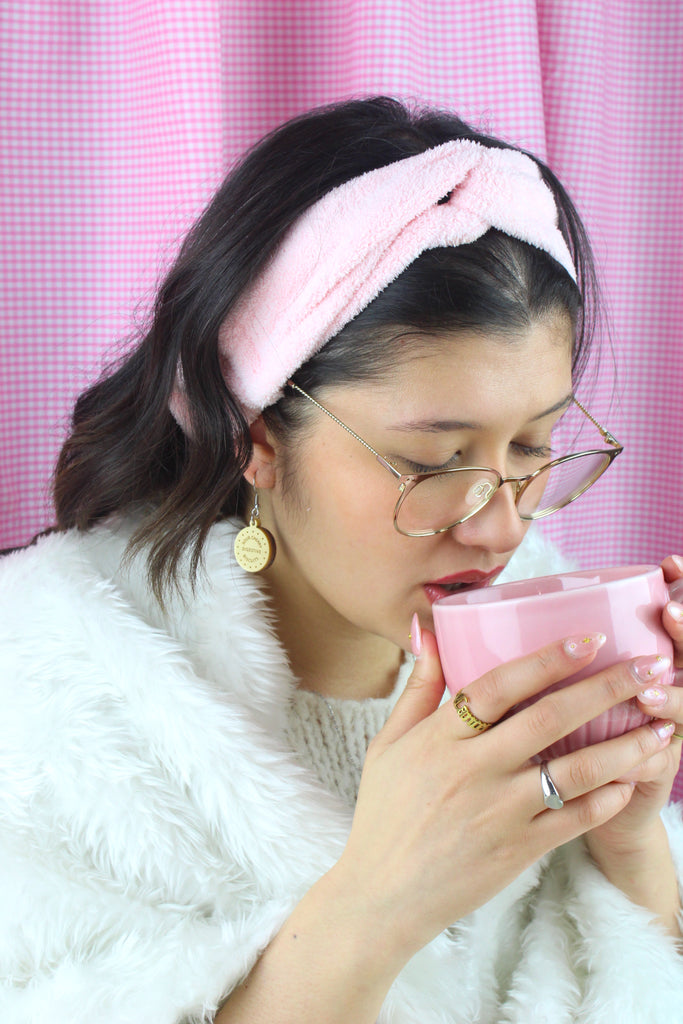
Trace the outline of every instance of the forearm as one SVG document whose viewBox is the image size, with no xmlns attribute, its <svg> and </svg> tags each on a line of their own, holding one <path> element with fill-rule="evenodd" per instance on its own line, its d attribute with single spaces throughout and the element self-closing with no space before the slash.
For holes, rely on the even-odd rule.
<svg viewBox="0 0 683 1024">
<path fill-rule="evenodd" d="M 659 820 L 650 833 L 628 849 L 608 849 L 604 844 L 592 842 L 590 835 L 586 836 L 586 843 L 595 862 L 609 881 L 622 891 L 632 902 L 654 913 L 665 929 L 676 938 L 682 937 L 679 922 L 681 904 L 678 882 L 664 825 Z"/>
<path fill-rule="evenodd" d="M 388 930 L 359 894 L 350 901 L 334 870 L 312 887 L 274 938 L 242 985 L 233 992 L 215 1018 L 215 1024 L 319 1024 L 374 1024 L 391 983 L 407 958 L 393 947 Z"/>
</svg>

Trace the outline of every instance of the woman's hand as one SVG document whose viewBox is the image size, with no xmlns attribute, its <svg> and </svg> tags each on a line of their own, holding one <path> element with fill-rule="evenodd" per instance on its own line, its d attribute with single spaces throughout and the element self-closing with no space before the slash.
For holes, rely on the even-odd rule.
<svg viewBox="0 0 683 1024">
<path fill-rule="evenodd" d="M 658 820 L 660 811 L 667 801 L 679 766 L 681 751 L 681 741 L 675 736 L 671 744 L 624 778 L 635 783 L 635 791 L 627 812 L 617 820 L 612 820 L 611 827 L 617 831 L 623 827 L 638 833 L 651 822 Z M 637 700 L 641 710 L 659 720 L 675 723 L 675 733 L 683 734 L 683 673 L 676 675 L 683 667 L 683 606 L 676 601 L 672 601 L 665 607 L 662 618 L 664 627 L 671 637 L 674 645 L 674 677 L 664 682 L 679 682 L 677 686 L 662 685 L 661 681 L 654 681 L 652 686 L 645 688 Z M 683 599 L 683 558 L 679 561 L 670 556 L 661 564 L 668 585 L 680 579 L 680 595 Z"/>
<path fill-rule="evenodd" d="M 590 830 L 591 836 L 628 811 L 635 787 L 619 780 L 642 764 L 656 761 L 670 742 L 648 725 L 606 742 L 551 760 L 551 774 L 565 803 L 559 811 L 544 807 L 538 764 L 530 761 L 537 753 L 595 716 L 649 687 L 633 669 L 643 668 L 643 661 L 619 665 L 547 695 L 501 722 L 512 707 L 590 664 L 599 643 L 561 642 L 489 673 L 466 688 L 471 713 L 496 727 L 478 733 L 459 716 L 451 700 L 439 707 L 444 686 L 434 635 L 423 633 L 422 650 L 408 684 L 383 730 L 371 743 L 363 773 L 352 829 L 342 857 L 304 896 L 243 983 L 228 999 L 215 1021 L 270 1020 L 285 1007 L 296 1008 L 297 1020 L 375 1021 L 390 985 L 407 961 L 443 929 L 487 901 L 547 851 Z M 653 903 L 648 887 L 646 907 Z"/>
<path fill-rule="evenodd" d="M 551 774 L 566 804 L 560 811 L 545 809 L 538 765 L 530 760 L 548 745 L 609 708 L 638 694 L 649 685 L 637 677 L 633 664 L 621 664 L 540 698 L 535 704 L 500 721 L 514 705 L 590 664 L 598 644 L 558 643 L 486 674 L 466 688 L 471 712 L 483 721 L 500 724 L 479 733 L 460 718 L 451 700 L 439 707 L 444 685 L 434 635 L 422 633 L 422 650 L 408 685 L 386 725 L 371 744 L 363 774 L 352 830 L 345 852 L 332 872 L 340 891 L 357 894 L 358 907 L 352 908 L 369 935 L 382 936 L 384 952 L 401 964 L 447 926 L 490 899 L 543 854 L 577 836 L 599 828 L 626 810 L 635 790 L 629 782 L 617 781 L 666 748 L 671 739 L 648 725 L 617 738 L 552 760 Z"/>
<path fill-rule="evenodd" d="M 682 744 L 677 735 L 670 743 L 622 778 L 634 785 L 633 796 L 624 810 L 586 836 L 587 845 L 593 857 L 606 875 L 636 901 L 653 909 L 664 919 L 674 934 L 679 934 L 676 918 L 679 907 L 678 887 L 660 812 L 669 798 L 674 779 L 679 768 Z M 675 734 L 683 735 L 683 606 L 678 600 L 671 600 L 663 611 L 663 624 L 672 639 L 674 647 L 674 687 L 655 682 L 641 693 L 638 699 L 639 708 L 656 719 L 652 726 L 674 723 Z M 683 558 L 672 556 L 663 561 L 662 568 L 668 585 L 681 581 L 673 590 L 673 595 L 683 599 Z"/>
</svg>

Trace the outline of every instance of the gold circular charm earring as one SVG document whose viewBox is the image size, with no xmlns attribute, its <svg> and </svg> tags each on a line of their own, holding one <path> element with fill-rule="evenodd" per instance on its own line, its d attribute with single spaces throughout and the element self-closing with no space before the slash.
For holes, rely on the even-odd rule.
<svg viewBox="0 0 683 1024">
<path fill-rule="evenodd" d="M 275 541 L 271 533 L 260 525 L 258 495 L 255 475 L 253 484 L 254 490 L 254 505 L 250 515 L 249 525 L 240 530 L 234 540 L 234 553 L 237 563 L 246 571 L 256 573 L 264 570 L 272 564 L 276 551 Z"/>
</svg>

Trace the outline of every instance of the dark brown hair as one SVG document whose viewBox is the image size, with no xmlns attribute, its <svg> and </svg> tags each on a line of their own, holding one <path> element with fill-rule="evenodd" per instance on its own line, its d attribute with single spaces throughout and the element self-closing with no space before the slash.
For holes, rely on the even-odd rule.
<svg viewBox="0 0 683 1024">
<path fill-rule="evenodd" d="M 131 548 L 146 550 L 151 584 L 158 597 L 176 580 L 181 557 L 189 551 L 189 575 L 194 580 L 208 530 L 218 518 L 235 513 L 243 506 L 243 474 L 251 456 L 251 439 L 241 408 L 226 386 L 218 365 L 217 330 L 247 285 L 253 281 L 292 223 L 326 192 L 355 176 L 453 139 L 469 138 L 489 147 L 516 148 L 475 131 L 454 115 L 429 109 L 409 109 L 391 98 L 350 101 L 315 110 L 284 124 L 253 148 L 225 181 L 188 236 L 158 293 L 151 325 L 134 350 L 76 401 L 71 433 L 59 456 L 53 483 L 58 527 L 85 529 L 113 514 L 135 507 L 143 514 Z M 538 161 L 542 176 L 554 194 L 561 228 L 577 266 L 579 288 L 548 254 L 492 229 L 469 246 L 426 251 L 297 373 L 297 381 L 308 390 L 368 379 L 385 372 L 395 358 L 390 344 L 377 344 L 395 327 L 435 333 L 464 329 L 513 333 L 548 312 L 566 311 L 575 327 L 574 376 L 584 368 L 594 324 L 597 291 L 589 245 L 574 206 L 552 172 Z M 194 429 L 192 440 L 184 435 L 168 411 L 168 400 L 180 364 Z M 267 424 L 282 434 L 301 428 L 301 417 L 287 396 L 265 413 Z"/>
</svg>

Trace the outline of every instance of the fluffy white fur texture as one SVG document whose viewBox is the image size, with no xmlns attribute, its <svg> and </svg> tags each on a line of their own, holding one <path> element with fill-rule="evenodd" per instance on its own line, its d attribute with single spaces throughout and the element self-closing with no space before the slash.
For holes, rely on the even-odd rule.
<svg viewBox="0 0 683 1024">
<path fill-rule="evenodd" d="M 0 560 L 0 682 L 2 705 L 0 766 L 0 1020 L 5 1024 L 175 1024 L 210 1020 L 223 997 L 243 978 L 303 893 L 340 855 L 350 828 L 351 811 L 304 768 L 285 740 L 285 710 L 296 684 L 269 624 L 269 612 L 257 580 L 242 574 L 231 558 L 232 524 L 216 525 L 207 549 L 206 576 L 187 606 L 177 600 L 164 615 L 149 594 L 140 561 L 124 573 L 119 564 L 132 525 L 125 521 L 84 534 L 51 535 L 32 548 Z M 683 961 L 675 943 L 607 882 L 577 842 L 548 856 L 488 904 L 444 933 L 410 962 L 393 985 L 379 1019 L 382 1024 L 614 1024 L 658 1024 L 679 1019 L 683 1002 Z M 539 539 L 525 542 L 509 574 L 531 575 L 560 568 Z M 683 824 L 673 808 L 665 815 L 679 869 L 683 874 Z"/>
</svg>

